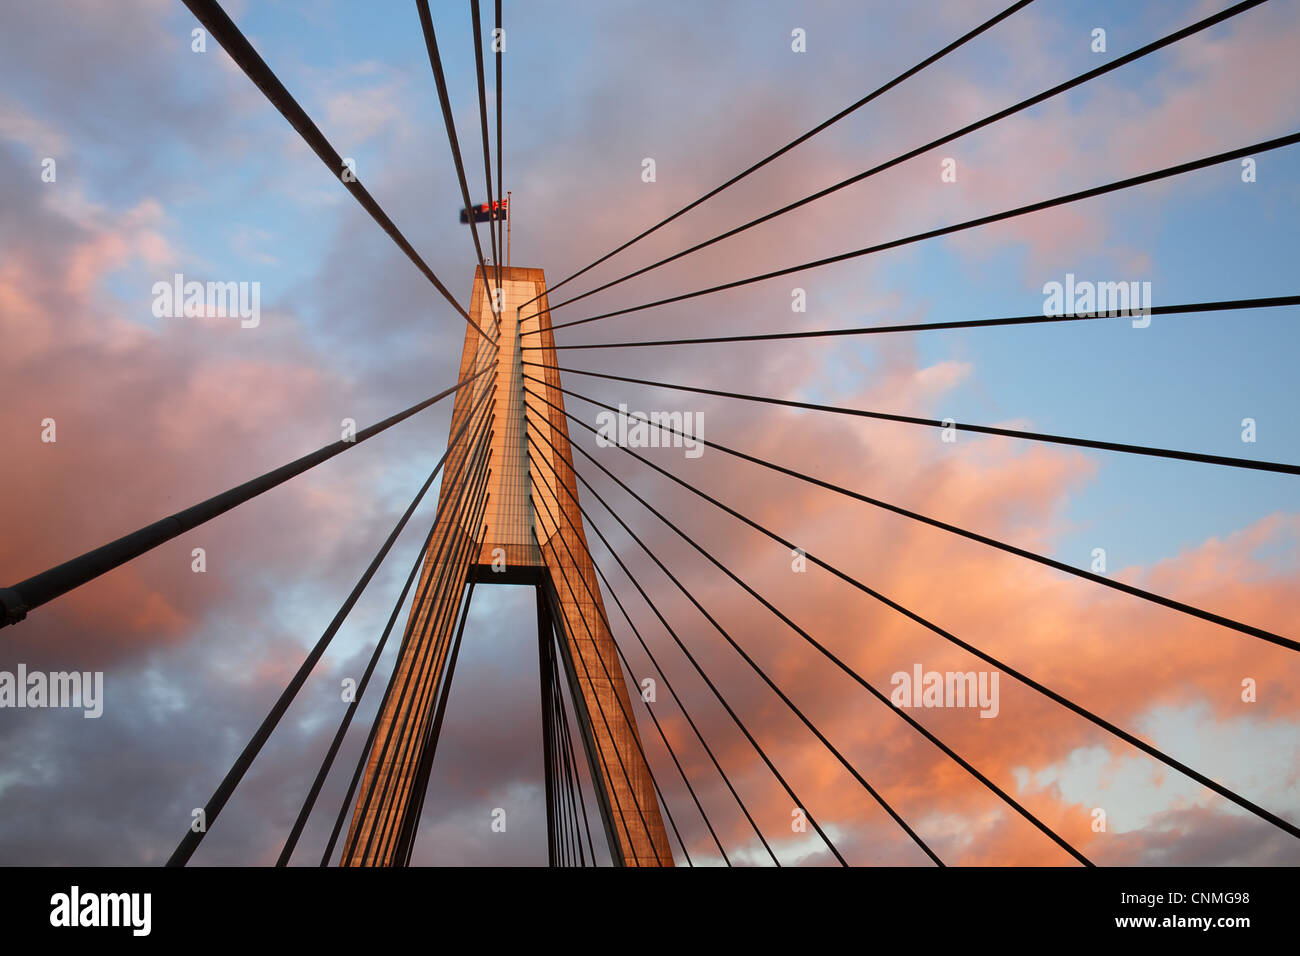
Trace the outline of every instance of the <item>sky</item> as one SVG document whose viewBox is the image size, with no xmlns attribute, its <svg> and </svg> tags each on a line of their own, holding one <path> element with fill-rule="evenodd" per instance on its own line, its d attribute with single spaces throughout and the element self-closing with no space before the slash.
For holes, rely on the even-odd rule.
<svg viewBox="0 0 1300 956">
<path fill-rule="evenodd" d="M 193 16 L 175 0 L 64 1 L 7 7 L 0 32 L 0 501 L 0 577 L 9 585 L 335 440 L 344 418 L 371 424 L 454 383 L 464 323 L 213 40 L 192 50 Z M 0 634 L 0 669 L 104 671 L 105 712 L 0 709 L 0 863 L 157 865 L 167 858 L 446 447 L 446 402 L 52 603 Z M 929 0 L 915 4 L 824 2 L 507 3 L 502 164 L 512 203 L 512 263 L 544 269 L 552 286 L 994 15 L 1001 0 Z M 1294 652 L 1017 558 L 724 456 L 657 449 L 653 461 L 896 600 L 1284 818 L 1300 822 L 1300 665 Z M 702 413 L 706 438 L 1088 570 L 1104 548 L 1107 576 L 1295 638 L 1300 514 L 1292 476 L 972 435 L 747 403 L 566 374 L 565 387 L 615 405 Z M 561 365 L 689 385 L 1277 462 L 1300 462 L 1295 307 L 1030 326 L 713 346 L 560 351 Z M 809 261 L 1289 134 L 1300 128 L 1300 3 L 1272 0 L 1151 56 L 706 250 L 554 311 L 556 324 Z M 1300 152 L 1290 147 L 1257 154 L 1254 181 L 1234 162 L 882 253 L 556 332 L 560 345 L 1038 314 L 1049 281 L 1150 281 L 1154 305 L 1295 293 Z M 553 305 L 979 119 L 1226 7 L 1222 0 L 1127 3 L 1039 0 L 691 213 L 550 295 Z M 467 303 L 476 263 L 414 3 L 247 0 L 225 9 L 451 292 Z M 1098 864 L 1298 864 L 1300 842 L 1003 675 L 997 719 L 953 707 L 911 713 Z M 579 454 L 578 470 L 947 863 L 1068 866 L 1063 851 L 821 657 Z M 543 864 L 546 857 L 533 603 L 526 588 L 478 589 L 414 855 L 420 864 Z M 980 662 L 817 568 L 793 573 L 790 553 L 575 426 L 574 440 L 880 689 L 900 670 L 967 670 Z M 925 865 L 925 856 L 758 678 L 585 488 L 583 505 L 851 863 Z M 342 713 L 340 682 L 362 671 L 434 513 L 431 493 L 193 859 L 199 865 L 273 863 Z M 790 831 L 791 803 L 593 533 L 594 556 L 786 865 L 834 863 L 814 834 Z M 485 200 L 469 5 L 432 4 L 473 202 Z M 770 862 L 674 703 L 654 703 L 734 864 Z M 155 316 L 153 285 L 178 273 L 195 280 L 260 283 L 261 321 Z M 656 734 L 643 728 L 649 759 L 694 862 L 722 862 Z M 293 862 L 317 862 L 379 696 L 365 702 Z M 651 665 L 607 593 L 615 634 L 641 676 Z M 594 426 L 597 408 L 572 397 L 568 410 Z M 496 807 L 508 809 L 506 833 L 489 828 Z"/>
</svg>

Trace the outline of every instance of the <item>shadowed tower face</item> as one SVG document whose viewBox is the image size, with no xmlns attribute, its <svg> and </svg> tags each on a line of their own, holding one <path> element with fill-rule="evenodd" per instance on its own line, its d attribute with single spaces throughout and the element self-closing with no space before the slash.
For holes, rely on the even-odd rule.
<svg viewBox="0 0 1300 956">
<path fill-rule="evenodd" d="M 521 359 L 556 366 L 542 270 L 501 266 L 499 351 L 468 325 L 458 380 L 485 373 L 456 394 L 437 514 L 391 684 L 382 703 L 341 860 L 343 865 L 401 865 L 409 859 L 455 661 L 458 618 L 473 586 L 496 583 L 532 584 L 537 588 L 543 712 L 539 745 L 549 749 L 557 728 L 546 716 L 563 696 L 550 675 L 568 691 L 612 856 L 624 865 L 672 865 L 672 856 L 582 527 L 567 427 L 563 406 L 557 371 L 521 365 Z M 489 266 L 487 278 L 477 269 L 469 312 L 483 329 L 492 331 L 497 269 Z M 555 784 L 548 761 L 547 801 Z M 544 348 L 520 353 L 521 342 Z M 483 826 L 492 822 L 485 807 Z"/>
</svg>

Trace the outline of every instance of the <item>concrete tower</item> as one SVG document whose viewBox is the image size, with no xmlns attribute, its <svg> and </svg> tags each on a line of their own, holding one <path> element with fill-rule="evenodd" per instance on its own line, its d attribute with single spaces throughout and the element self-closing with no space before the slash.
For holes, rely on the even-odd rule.
<svg viewBox="0 0 1300 956">
<path fill-rule="evenodd" d="M 467 326 L 459 377 L 462 381 L 497 360 L 498 366 L 456 394 L 435 527 L 405 631 L 392 690 L 381 711 L 343 851 L 342 865 L 401 865 L 411 841 L 430 766 L 429 753 L 436 700 L 443 687 L 455 625 L 468 584 L 533 584 L 537 589 L 545 714 L 549 705 L 548 654 L 555 653 L 555 663 L 568 688 L 610 848 L 617 863 L 640 866 L 672 865 L 672 855 L 633 717 L 632 705 L 606 618 L 579 511 L 566 417 L 546 402 L 564 408 L 558 372 L 521 366 L 520 335 L 541 329 L 523 341 L 544 349 L 522 353 L 530 360 L 557 366 L 542 269 L 500 267 L 502 321 L 498 352 L 472 326 Z M 489 296 L 496 282 L 498 267 L 489 267 L 487 276 L 476 270 L 469 312 L 482 329 L 492 330 L 495 322 Z"/>
</svg>

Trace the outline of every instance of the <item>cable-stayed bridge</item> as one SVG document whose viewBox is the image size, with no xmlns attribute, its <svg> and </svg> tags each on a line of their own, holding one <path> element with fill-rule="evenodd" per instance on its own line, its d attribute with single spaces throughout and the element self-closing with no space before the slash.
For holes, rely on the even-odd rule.
<svg viewBox="0 0 1300 956">
<path fill-rule="evenodd" d="M 942 520 L 732 444 L 726 435 L 704 438 L 679 417 L 627 422 L 626 410 L 586 393 L 583 383 L 593 379 L 741 402 L 757 416 L 782 408 L 1173 461 L 1204 467 L 1300 475 L 1296 464 L 917 416 L 660 379 L 653 371 L 657 350 L 734 346 L 744 342 L 911 336 L 941 331 L 1294 307 L 1300 294 L 1131 307 L 995 316 L 884 326 L 592 341 L 561 332 L 832 265 L 1149 185 L 1296 145 L 1300 130 L 965 221 L 596 314 L 580 315 L 573 305 L 759 226 L 1229 21 L 1267 1 L 1242 1 L 992 114 L 671 255 L 555 302 L 556 293 L 1031 5 L 1020 0 L 682 208 L 551 286 L 543 270 L 509 265 L 504 223 L 492 214 L 484 237 L 474 214 L 466 214 L 476 266 L 469 306 L 462 306 L 371 195 L 218 2 L 183 2 L 441 296 L 466 330 L 457 376 L 438 393 L 342 440 L 0 591 L 4 626 L 18 626 L 45 604 L 450 398 L 453 407 L 446 447 L 403 515 L 202 810 L 207 826 L 184 833 L 169 863 L 188 863 L 436 481 L 437 513 L 278 858 L 289 863 L 363 700 L 381 699 L 320 864 L 395 866 L 410 863 L 449 699 L 475 589 L 494 583 L 535 588 L 549 862 L 553 865 L 695 865 L 689 846 L 706 832 L 710 860 L 732 864 L 741 850 L 709 816 L 679 739 L 665 728 L 626 651 L 635 646 L 651 661 L 650 683 L 670 699 L 690 731 L 686 743 L 708 756 L 706 772 L 720 779 L 749 832 L 744 846 L 781 866 L 777 840 L 789 836 L 790 819 L 773 820 L 748 803 L 636 625 L 627 604 L 644 603 L 751 749 L 751 758 L 788 795 L 792 816 L 840 865 L 849 863 L 797 773 L 764 745 L 765 732 L 730 701 L 700 648 L 702 633 L 674 625 L 607 535 L 633 542 L 734 653 L 735 666 L 750 672 L 917 848 L 918 860 L 944 866 L 923 825 L 893 798 L 891 768 L 859 766 L 720 620 L 685 573 L 676 572 L 647 544 L 647 526 L 666 531 L 717 569 L 766 614 L 767 626 L 798 638 L 803 653 L 840 671 L 864 700 L 874 700 L 1059 849 L 1062 861 L 1092 866 L 1084 851 L 914 713 L 865 677 L 826 641 L 585 449 L 594 440 L 681 488 L 698 508 L 738 523 L 1009 679 L 1291 837 L 1300 838 L 1297 824 L 1073 699 L 1066 689 L 1039 680 L 1032 655 L 1002 658 L 857 575 L 773 530 L 758 516 L 593 427 L 589 415 L 654 432 L 656 443 L 709 450 L 709 458 L 788 478 L 840 499 L 870 507 L 1222 629 L 1225 635 L 1300 651 L 1297 639 Z M 483 13 L 477 0 L 469 5 L 476 64 L 483 183 L 492 209 L 503 208 L 502 52 L 495 50 L 496 109 L 487 97 Z M 473 149 L 458 136 L 432 12 L 426 0 L 415 3 L 465 211 L 475 210 L 465 158 Z M 571 365 L 567 353 L 593 351 L 626 357 L 622 374 Z M 589 483 L 597 475 L 618 485 L 638 506 L 619 508 Z M 607 568 L 592 560 L 592 537 L 614 558 Z M 395 666 L 385 681 L 378 663 L 396 645 Z M 495 0 L 495 33 L 502 31 L 502 3 Z"/>
</svg>

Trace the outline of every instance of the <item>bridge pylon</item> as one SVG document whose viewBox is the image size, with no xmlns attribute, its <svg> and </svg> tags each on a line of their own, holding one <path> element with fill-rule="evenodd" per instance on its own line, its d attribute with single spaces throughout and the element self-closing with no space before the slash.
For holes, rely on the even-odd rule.
<svg viewBox="0 0 1300 956">
<path fill-rule="evenodd" d="M 537 589 L 543 725 L 537 741 L 549 750 L 556 727 L 551 700 L 560 690 L 547 674 L 555 673 L 567 689 L 613 862 L 633 866 L 672 865 L 673 859 L 645 757 L 583 528 L 566 419 L 563 400 L 558 371 L 522 366 L 521 355 L 548 366 L 557 366 L 543 269 L 489 266 L 476 271 L 469 313 L 484 331 L 496 328 L 491 299 L 500 274 L 499 352 L 472 325 L 467 325 L 459 376 L 461 382 L 497 361 L 497 368 L 456 393 L 437 514 L 389 691 L 381 706 L 340 862 L 346 866 L 388 866 L 408 863 L 430 770 L 458 647 L 457 621 L 474 588 L 489 584 L 531 584 Z M 548 811 L 550 861 L 556 863 L 554 821 Z M 558 784 L 548 759 L 546 786 L 548 798 Z M 521 353 L 522 342 L 543 348 Z"/>
</svg>

